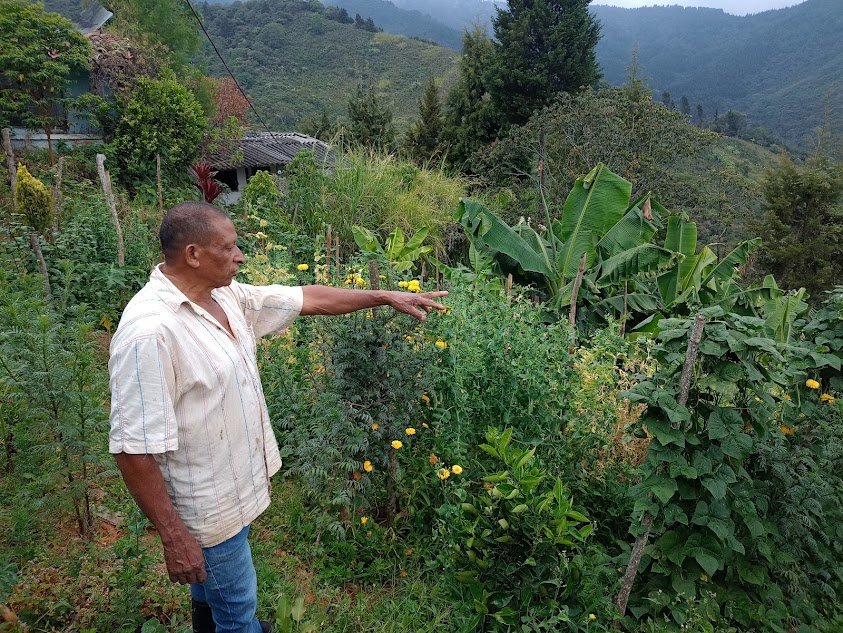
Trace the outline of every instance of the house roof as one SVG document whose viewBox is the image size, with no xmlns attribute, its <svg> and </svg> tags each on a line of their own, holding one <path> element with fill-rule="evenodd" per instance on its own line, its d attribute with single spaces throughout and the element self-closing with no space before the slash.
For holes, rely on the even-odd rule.
<svg viewBox="0 0 843 633">
<path fill-rule="evenodd" d="M 328 145 L 318 139 L 298 133 L 256 132 L 246 134 L 243 138 L 235 141 L 229 145 L 210 154 L 207 159 L 212 168 L 219 171 L 235 170 L 239 167 L 265 167 L 273 165 L 287 165 L 301 151 L 311 151 L 319 162 L 331 161 L 332 157 Z"/>
</svg>

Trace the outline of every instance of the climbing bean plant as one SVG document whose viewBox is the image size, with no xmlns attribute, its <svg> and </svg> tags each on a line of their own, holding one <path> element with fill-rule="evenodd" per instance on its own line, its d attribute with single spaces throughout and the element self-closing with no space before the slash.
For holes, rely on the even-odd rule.
<svg viewBox="0 0 843 633">
<path fill-rule="evenodd" d="M 635 617 L 652 616 L 681 626 L 695 602 L 715 597 L 722 610 L 721 616 L 742 627 L 760 627 L 764 630 L 785 630 L 793 611 L 781 571 L 792 562 L 780 547 L 779 491 L 769 484 L 770 470 L 758 457 L 769 446 L 784 446 L 809 433 L 815 420 L 833 411 L 834 397 L 823 393 L 814 378 L 827 369 L 840 370 L 839 358 L 829 352 L 829 348 L 803 337 L 796 343 L 777 342 L 768 322 L 761 317 L 736 315 L 714 306 L 701 312 L 706 319 L 687 402 L 678 404 L 679 380 L 694 319 L 665 319 L 661 323 L 655 355 L 659 370 L 627 393 L 630 400 L 648 405 L 638 431 L 653 436 L 640 470 L 640 482 L 631 489 L 635 502 L 633 533 L 643 533 L 648 515 L 652 517 L 652 542 L 645 552 L 630 610 Z M 683 597 L 688 611 L 676 606 L 676 595 Z M 819 504 L 813 510 L 821 514 L 824 508 Z M 842 495 L 839 487 L 830 494 Z"/>
</svg>

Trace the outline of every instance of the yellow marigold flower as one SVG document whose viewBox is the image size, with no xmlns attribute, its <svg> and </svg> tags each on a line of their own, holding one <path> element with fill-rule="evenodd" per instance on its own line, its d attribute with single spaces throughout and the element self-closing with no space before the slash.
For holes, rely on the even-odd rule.
<svg viewBox="0 0 843 633">
<path fill-rule="evenodd" d="M 264 233 L 260 231 L 255 234 L 255 236 L 256 238 L 261 239 L 266 239 L 267 237 L 268 236 Z"/>
<path fill-rule="evenodd" d="M 408 342 L 413 343 L 415 340 L 413 336 L 409 335 L 405 336 L 405 338 Z"/>
<path fill-rule="evenodd" d="M 309 265 L 305 263 L 300 263 L 302 264 L 297 265 L 297 270 L 300 271 L 306 271 L 309 269 Z"/>
<path fill-rule="evenodd" d="M 416 429 L 412 427 L 407 427 L 405 430 L 406 435 L 411 436 L 416 434 Z"/>
<path fill-rule="evenodd" d="M 425 404 L 429 405 L 431 400 L 430 401 L 430 397 L 426 394 L 422 394 L 421 399 Z"/>
<path fill-rule="evenodd" d="M 435 346 L 442 350 L 446 349 L 448 345 L 447 342 L 440 340 L 435 341 Z"/>
<path fill-rule="evenodd" d="M 361 525 L 366 525 L 368 522 L 368 517 L 364 517 L 366 516 L 362 517 L 361 516 L 360 521 Z"/>
<path fill-rule="evenodd" d="M 437 472 L 437 476 L 441 479 L 439 480 L 444 480 L 448 478 L 448 476 L 449 478 L 451 473 L 449 469 L 445 468 L 440 468 Z"/>
<path fill-rule="evenodd" d="M 373 471 L 373 466 L 370 460 L 365 460 L 363 464 L 363 470 L 368 473 Z"/>
<path fill-rule="evenodd" d="M 397 285 L 401 288 L 407 288 L 408 286 L 408 282 L 406 281 L 399 281 Z"/>
<path fill-rule="evenodd" d="M 795 428 L 782 424 L 779 427 L 783 434 L 788 435 L 794 435 L 795 433 Z"/>
<path fill-rule="evenodd" d="M 377 431 L 379 428 L 379 424 L 377 423 L 373 423 L 371 426 L 371 430 L 373 431 Z"/>
<path fill-rule="evenodd" d="M 461 475 L 463 472 L 463 468 L 459 465 L 454 464 L 451 468 L 451 471 L 456 475 Z"/>
<path fill-rule="evenodd" d="M 264 219 L 260 219 L 259 222 L 259 227 L 262 228 L 266 228 L 268 225 L 268 221 Z"/>
<path fill-rule="evenodd" d="M 787 401 L 791 401 L 792 399 L 790 395 L 791 394 L 785 394 L 783 397 L 784 400 Z"/>
<path fill-rule="evenodd" d="M 420 281 L 414 279 L 409 281 L 407 285 L 407 289 L 411 292 L 417 293 L 421 291 Z"/>
<path fill-rule="evenodd" d="M 813 379 L 808 379 L 805 384 L 809 389 L 819 389 L 820 385 L 821 384 L 817 381 Z"/>
<path fill-rule="evenodd" d="M 399 440 L 393 440 L 391 443 L 392 448 L 397 450 L 402 448 L 403 447 L 403 443 Z"/>
<path fill-rule="evenodd" d="M 588 618 L 589 621 L 595 621 L 597 618 L 597 616 L 593 613 L 589 613 Z"/>
<path fill-rule="evenodd" d="M 435 454 L 431 453 L 429 457 L 429 463 L 433 465 L 437 464 L 439 462 L 439 458 Z"/>
<path fill-rule="evenodd" d="M 820 395 L 820 401 L 823 402 L 833 403 L 835 402 L 835 398 L 831 395 L 827 393 L 824 393 Z"/>
</svg>

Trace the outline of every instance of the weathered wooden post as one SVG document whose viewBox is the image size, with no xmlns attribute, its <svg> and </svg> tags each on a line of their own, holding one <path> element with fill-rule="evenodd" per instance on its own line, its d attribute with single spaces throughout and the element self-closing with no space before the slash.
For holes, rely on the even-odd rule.
<svg viewBox="0 0 843 633">
<path fill-rule="evenodd" d="M 111 213 L 116 232 L 118 252 L 118 263 L 121 267 L 125 265 L 125 248 L 122 231 L 117 211 L 109 172 L 105 168 L 104 164 L 105 160 L 105 155 L 101 154 L 96 154 L 96 160 L 98 173 L 106 200 L 108 206 Z"/>
<path fill-rule="evenodd" d="M 652 514 L 646 512 L 641 522 L 642 532 L 636 539 L 632 549 L 629 562 L 623 578 L 621 588 L 615 600 L 620 617 L 624 615 L 631 590 L 643 555 L 643 551 L 647 543 L 654 518 Z M 704 315 L 697 315 L 694 321 L 680 380 L 680 391 L 676 399 L 678 404 L 686 406 L 689 395 L 692 375 L 706 319 Z M 674 428 L 678 428 L 678 425 L 670 424 Z"/>
<path fill-rule="evenodd" d="M 6 160 L 7 169 L 9 173 L 10 187 L 12 192 L 13 202 L 13 209 L 17 210 L 17 169 L 11 141 L 9 128 L 2 128 L 2 139 Z"/>
</svg>

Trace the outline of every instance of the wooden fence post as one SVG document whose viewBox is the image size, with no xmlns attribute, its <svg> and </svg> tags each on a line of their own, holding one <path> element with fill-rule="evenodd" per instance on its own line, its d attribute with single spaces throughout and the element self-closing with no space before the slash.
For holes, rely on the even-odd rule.
<svg viewBox="0 0 843 633">
<path fill-rule="evenodd" d="M 12 193 L 13 205 L 13 211 L 17 211 L 17 171 L 15 159 L 11 141 L 9 128 L 2 128 L 2 140 L 6 158 L 6 163 L 9 174 L 10 185 Z"/>
<path fill-rule="evenodd" d="M 121 267 L 125 265 L 125 248 L 122 231 L 117 211 L 109 172 L 105 168 L 104 164 L 105 160 L 105 155 L 101 154 L 96 154 L 96 160 L 98 173 L 106 200 L 108 206 L 111 213 L 116 232 L 118 252 L 118 263 Z"/>
<path fill-rule="evenodd" d="M 620 617 L 624 616 L 629 596 L 643 555 L 643 551 L 647 543 L 654 518 L 652 514 L 646 512 L 641 522 L 641 527 L 645 529 L 636 539 L 631 553 L 629 562 L 623 578 L 621 588 L 615 600 Z M 690 339 L 688 345 L 682 373 L 680 380 L 680 392 L 676 399 L 680 405 L 685 406 L 689 396 L 691 379 L 706 319 L 702 314 L 695 317 Z M 675 429 L 679 427 L 671 424 Z"/>
</svg>

